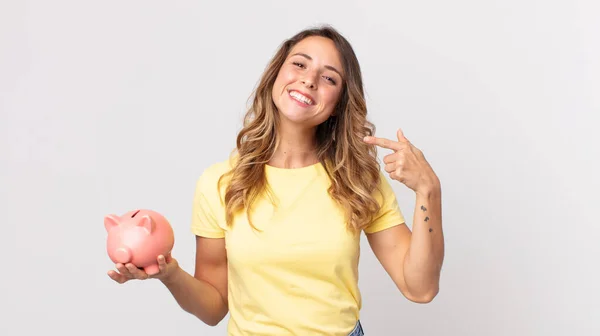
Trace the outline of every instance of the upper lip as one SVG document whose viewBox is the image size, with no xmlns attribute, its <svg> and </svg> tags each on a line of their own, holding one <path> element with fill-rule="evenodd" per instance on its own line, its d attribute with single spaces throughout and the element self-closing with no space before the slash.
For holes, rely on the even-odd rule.
<svg viewBox="0 0 600 336">
<path fill-rule="evenodd" d="M 300 90 L 294 89 L 293 89 L 289 90 L 289 93 L 293 92 L 291 91 L 295 91 L 310 99 L 314 104 L 315 100 L 311 95 L 304 92 Z"/>
</svg>

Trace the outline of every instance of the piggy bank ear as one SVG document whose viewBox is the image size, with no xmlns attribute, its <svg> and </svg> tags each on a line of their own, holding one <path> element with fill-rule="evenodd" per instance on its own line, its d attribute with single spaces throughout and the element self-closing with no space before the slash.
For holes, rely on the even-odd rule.
<svg viewBox="0 0 600 336">
<path fill-rule="evenodd" d="M 120 218 L 117 216 L 112 214 L 104 217 L 104 225 L 107 232 L 108 232 L 113 228 L 118 226 L 119 224 Z"/>
<path fill-rule="evenodd" d="M 137 226 L 140 226 L 144 228 L 147 232 L 149 234 L 153 233 L 155 229 L 155 223 L 149 215 L 143 215 L 139 220 L 137 223 Z"/>
</svg>

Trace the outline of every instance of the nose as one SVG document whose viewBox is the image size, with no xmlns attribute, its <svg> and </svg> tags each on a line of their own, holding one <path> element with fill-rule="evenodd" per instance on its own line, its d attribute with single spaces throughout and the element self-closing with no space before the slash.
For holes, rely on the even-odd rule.
<svg viewBox="0 0 600 336">
<path fill-rule="evenodd" d="M 308 88 L 313 89 L 315 88 L 315 86 L 314 82 L 310 79 L 305 79 L 303 81 L 302 79 L 302 83 Z"/>
<path fill-rule="evenodd" d="M 306 76 L 303 77 L 301 81 L 303 85 L 304 85 L 308 88 L 312 89 L 316 89 L 316 79 L 315 81 L 316 74 L 312 72 L 311 73 L 307 73 Z"/>
</svg>

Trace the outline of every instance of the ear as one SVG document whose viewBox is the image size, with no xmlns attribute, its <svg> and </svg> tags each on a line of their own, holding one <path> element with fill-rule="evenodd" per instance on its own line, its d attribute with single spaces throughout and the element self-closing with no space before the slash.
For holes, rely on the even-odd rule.
<svg viewBox="0 0 600 336">
<path fill-rule="evenodd" d="M 118 226 L 120 221 L 120 217 L 113 214 L 111 214 L 104 217 L 104 225 L 107 232 L 111 230 L 113 228 Z"/>
<path fill-rule="evenodd" d="M 143 215 L 139 220 L 136 225 L 142 227 L 146 230 L 148 234 L 152 234 L 154 232 L 155 228 L 155 223 L 149 215 Z"/>
</svg>

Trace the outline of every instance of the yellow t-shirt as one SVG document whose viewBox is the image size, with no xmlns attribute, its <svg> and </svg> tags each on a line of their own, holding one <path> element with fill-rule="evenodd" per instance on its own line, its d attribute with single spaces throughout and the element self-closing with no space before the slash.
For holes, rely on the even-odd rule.
<svg viewBox="0 0 600 336">
<path fill-rule="evenodd" d="M 318 164 L 296 169 L 285 169 L 265 166 L 267 180 L 278 200 L 276 208 L 267 197 L 255 204 L 251 223 L 263 232 L 254 231 L 250 226 L 245 213 L 237 216 L 231 229 L 225 223 L 225 210 L 221 202 L 225 189 L 217 190 L 217 183 L 220 176 L 231 168 L 227 160 L 208 167 L 198 179 L 193 205 L 192 232 L 199 236 L 214 238 L 225 238 L 228 262 L 228 289 L 230 317 L 228 327 L 228 334 L 233 336 L 252 335 L 312 335 L 345 336 L 353 329 L 358 319 L 361 306 L 361 295 L 358 288 L 358 266 L 360 250 L 360 236 L 347 231 L 343 214 L 327 192 L 330 181 L 322 165 Z M 405 223 L 392 190 L 385 177 L 381 174 L 385 202 L 375 221 L 363 231 L 370 233 Z M 381 203 L 383 199 L 376 193 Z"/>
</svg>

